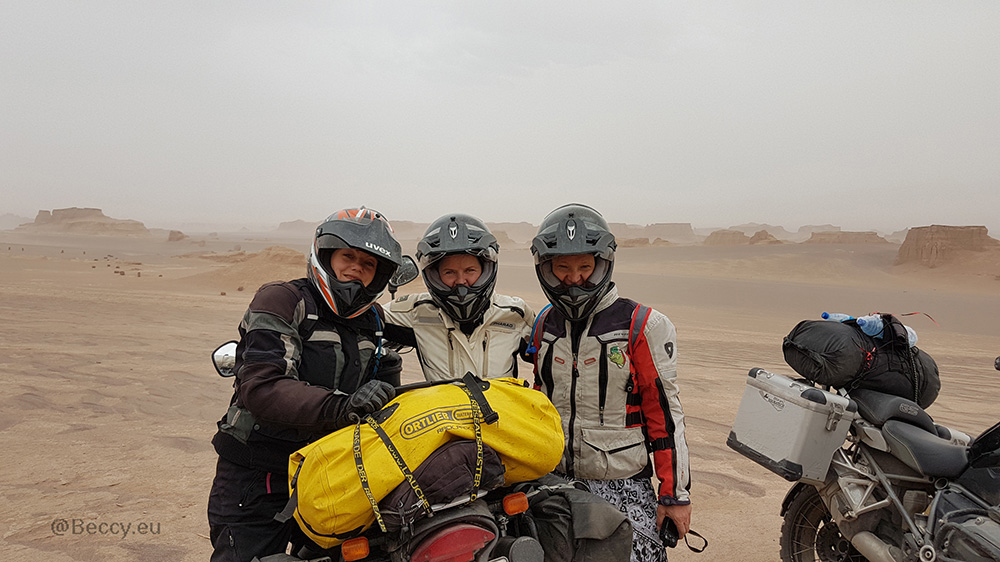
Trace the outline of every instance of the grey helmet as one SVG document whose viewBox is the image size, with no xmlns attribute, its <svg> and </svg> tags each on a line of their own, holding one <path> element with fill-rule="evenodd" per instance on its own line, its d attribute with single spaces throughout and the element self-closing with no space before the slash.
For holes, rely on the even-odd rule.
<svg viewBox="0 0 1000 562">
<path fill-rule="evenodd" d="M 614 235 L 610 232 L 608 224 L 599 212 L 588 206 L 580 204 L 568 204 L 555 209 L 544 218 L 537 234 L 532 241 L 531 251 L 534 259 L 536 272 L 543 292 L 554 307 L 570 320 L 580 320 L 588 316 L 611 287 L 611 278 L 614 264 L 616 244 Z M 595 269 L 584 285 L 566 286 L 553 274 L 552 259 L 560 255 L 592 254 L 595 258 Z"/>
<path fill-rule="evenodd" d="M 392 229 L 387 220 L 377 211 L 361 207 L 337 211 L 330 215 L 316 228 L 307 270 L 308 277 L 332 311 L 341 318 L 353 318 L 365 312 L 380 296 L 401 262 L 401 247 L 394 237 Z M 366 252 L 376 257 L 377 261 L 376 273 L 371 283 L 366 286 L 359 281 L 340 282 L 330 268 L 330 258 L 335 249 L 352 248 Z"/>
<path fill-rule="evenodd" d="M 432 300 L 454 320 L 460 323 L 478 321 L 490 306 L 497 275 L 497 260 L 499 245 L 495 237 L 481 219 L 465 214 L 450 214 L 441 217 L 431 224 L 417 245 L 416 257 L 426 286 L 430 293 Z M 477 257 L 483 270 L 479 278 L 472 286 L 458 285 L 450 288 L 442 282 L 438 269 L 439 261 L 447 255 L 468 254 Z"/>
</svg>

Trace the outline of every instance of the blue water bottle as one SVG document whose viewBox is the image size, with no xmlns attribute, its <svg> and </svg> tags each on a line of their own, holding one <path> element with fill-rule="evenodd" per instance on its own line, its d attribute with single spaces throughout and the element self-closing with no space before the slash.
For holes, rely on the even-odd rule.
<svg viewBox="0 0 1000 562">
<path fill-rule="evenodd" d="M 825 320 L 833 321 L 838 322 L 842 322 L 854 319 L 854 317 L 846 314 L 840 313 L 834 313 L 822 312 L 821 317 Z"/>
<path fill-rule="evenodd" d="M 857 318 L 857 324 L 866 335 L 873 337 L 882 337 L 884 327 L 882 319 L 880 315 L 875 314 L 873 315 L 868 315 Z"/>
</svg>

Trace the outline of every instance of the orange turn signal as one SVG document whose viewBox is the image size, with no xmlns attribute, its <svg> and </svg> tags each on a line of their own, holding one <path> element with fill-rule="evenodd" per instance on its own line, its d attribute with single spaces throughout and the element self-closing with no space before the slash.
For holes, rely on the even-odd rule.
<svg viewBox="0 0 1000 562">
<path fill-rule="evenodd" d="M 503 506 L 504 512 L 508 515 L 514 515 L 522 513 L 528 510 L 529 504 L 526 494 L 521 492 L 510 494 L 503 498 Z"/>
<path fill-rule="evenodd" d="M 363 559 L 369 555 L 370 551 L 368 540 L 364 537 L 358 537 L 344 542 L 341 547 L 341 553 L 345 561 L 351 562 Z"/>
</svg>

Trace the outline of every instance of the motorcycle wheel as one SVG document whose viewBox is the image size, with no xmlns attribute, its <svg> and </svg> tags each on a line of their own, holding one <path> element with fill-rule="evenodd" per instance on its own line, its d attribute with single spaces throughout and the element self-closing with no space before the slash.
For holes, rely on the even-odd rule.
<svg viewBox="0 0 1000 562">
<path fill-rule="evenodd" d="M 817 490 L 810 486 L 803 486 L 789 504 L 783 519 L 780 544 L 780 557 L 783 562 L 862 562 L 866 560 L 841 533 L 832 519 L 821 499 Z"/>
</svg>

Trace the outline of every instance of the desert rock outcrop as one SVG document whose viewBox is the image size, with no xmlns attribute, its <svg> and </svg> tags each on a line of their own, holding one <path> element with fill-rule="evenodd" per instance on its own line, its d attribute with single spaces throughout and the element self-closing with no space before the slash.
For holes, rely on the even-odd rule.
<svg viewBox="0 0 1000 562">
<path fill-rule="evenodd" d="M 750 237 L 749 244 L 754 245 L 765 245 L 782 244 L 783 242 L 766 230 L 759 230 Z"/>
<path fill-rule="evenodd" d="M 40 210 L 33 222 L 18 226 L 16 230 L 21 230 L 44 233 L 68 233 L 90 235 L 107 235 L 146 236 L 150 234 L 147 228 L 140 221 L 109 218 L 99 208 L 73 208 L 46 210 Z"/>
<path fill-rule="evenodd" d="M 704 245 L 749 245 L 751 238 L 741 231 L 735 230 L 724 229 L 712 232 L 704 241 Z"/>
<path fill-rule="evenodd" d="M 820 232 L 813 232 L 806 243 L 846 244 L 860 244 L 883 243 L 889 243 L 874 231 L 857 232 L 843 231 L 822 231 Z"/>
<path fill-rule="evenodd" d="M 928 267 L 935 267 L 952 260 L 964 251 L 983 252 L 1000 248 L 1000 241 L 990 237 L 986 226 L 958 226 L 932 225 L 909 229 L 905 239 L 897 254 L 896 264 L 916 262 Z"/>
</svg>

